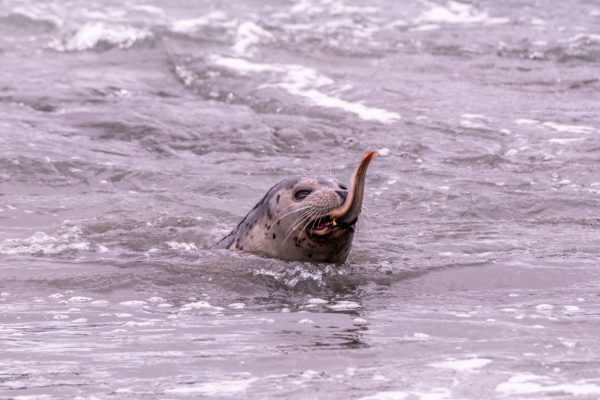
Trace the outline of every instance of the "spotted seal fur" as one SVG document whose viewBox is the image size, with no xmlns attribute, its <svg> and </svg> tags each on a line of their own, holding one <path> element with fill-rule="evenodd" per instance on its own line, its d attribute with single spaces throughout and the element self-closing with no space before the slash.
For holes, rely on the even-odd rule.
<svg viewBox="0 0 600 400">
<path fill-rule="evenodd" d="M 343 263 L 348 256 L 351 246 L 355 227 L 362 205 L 367 167 L 378 152 L 366 153 L 354 172 L 349 189 L 336 179 L 320 176 L 295 176 L 284 180 L 274 185 L 237 226 L 233 231 L 213 246 L 214 249 L 226 249 L 250 252 L 291 261 L 305 261 Z"/>
</svg>

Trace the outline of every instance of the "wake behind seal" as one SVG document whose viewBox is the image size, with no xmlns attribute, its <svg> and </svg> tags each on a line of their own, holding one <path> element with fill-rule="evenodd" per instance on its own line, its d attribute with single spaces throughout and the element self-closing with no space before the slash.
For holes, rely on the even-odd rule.
<svg viewBox="0 0 600 400">
<path fill-rule="evenodd" d="M 214 245 L 212 249 L 227 249 L 249 252 L 290 261 L 304 261 L 344 263 L 350 251 L 356 223 L 361 212 L 367 167 L 378 152 L 371 152 L 364 155 L 361 162 L 354 172 L 349 189 L 336 179 L 320 176 L 297 176 L 286 179 L 274 185 L 237 226 L 233 231 Z"/>
</svg>

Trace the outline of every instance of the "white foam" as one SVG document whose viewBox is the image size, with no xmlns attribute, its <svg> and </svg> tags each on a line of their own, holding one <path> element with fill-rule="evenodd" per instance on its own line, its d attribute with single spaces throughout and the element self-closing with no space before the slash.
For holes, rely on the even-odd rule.
<svg viewBox="0 0 600 400">
<path fill-rule="evenodd" d="M 243 73 L 250 72 L 282 72 L 285 70 L 278 65 L 264 64 L 252 63 L 246 60 L 242 59 L 229 57 L 213 56 L 210 60 L 215 64 L 236 70 Z"/>
<path fill-rule="evenodd" d="M 584 42 L 600 42 L 600 34 L 586 33 L 579 33 L 569 38 L 562 40 L 559 41 L 561 42 L 565 42 L 574 43 L 583 41 Z"/>
<path fill-rule="evenodd" d="M 219 22 L 223 23 L 228 19 L 226 14 L 223 11 L 215 10 L 204 16 L 196 18 L 178 20 L 173 22 L 171 28 L 172 31 L 180 33 L 192 33 L 196 31 L 200 28 Z"/>
<path fill-rule="evenodd" d="M 311 14 L 322 13 L 324 10 L 322 6 L 316 6 L 313 1 L 305 0 L 300 0 L 290 9 L 290 13 L 295 14 L 300 14 L 298 13 L 307 14 Z"/>
<path fill-rule="evenodd" d="M 324 93 L 323 89 L 334 85 L 334 81 L 313 69 L 299 65 L 291 64 L 260 64 L 237 58 L 213 56 L 212 63 L 235 70 L 241 73 L 261 73 L 270 72 L 279 76 L 281 82 L 264 84 L 260 88 L 273 87 L 279 87 L 296 96 L 308 99 L 312 104 L 328 108 L 334 108 L 355 114 L 360 118 L 366 120 L 372 120 L 386 124 L 390 124 L 402 118 L 399 114 L 383 109 L 367 106 L 359 102 L 352 102 Z"/>
<path fill-rule="evenodd" d="M 151 5 L 142 4 L 138 5 L 134 5 L 130 7 L 132 8 L 130 9 L 144 12 L 151 14 L 158 15 L 165 15 L 165 12 L 161 9 Z"/>
<path fill-rule="evenodd" d="M 303 320 L 299 320 L 298 323 L 303 324 L 313 324 L 314 322 L 312 320 L 308 319 L 301 319 Z"/>
<path fill-rule="evenodd" d="M 416 21 L 418 23 L 425 22 L 434 23 L 457 24 L 480 24 L 487 25 L 504 24 L 511 21 L 507 18 L 494 18 L 490 17 L 487 11 L 480 11 L 469 4 L 453 1 L 448 1 L 445 6 L 431 3 L 425 2 L 430 8 L 419 16 Z"/>
<path fill-rule="evenodd" d="M 178 242 L 174 241 L 171 241 L 166 243 L 169 247 L 170 248 L 176 250 L 184 250 L 189 251 L 194 250 L 198 250 L 197 246 L 193 243 Z"/>
<path fill-rule="evenodd" d="M 209 302 L 203 301 L 197 301 L 199 302 L 195 302 L 184 304 L 181 308 L 182 311 L 186 311 L 200 309 L 222 310 L 224 309 L 221 307 L 213 306 L 208 303 Z"/>
<path fill-rule="evenodd" d="M 329 96 L 321 92 L 314 89 L 306 90 L 297 88 L 296 86 L 287 84 L 280 84 L 290 93 L 307 98 L 313 103 L 320 106 L 331 108 L 337 108 L 355 114 L 360 118 L 366 120 L 373 120 L 385 124 L 390 124 L 400 119 L 401 118 L 399 114 L 383 109 L 370 107 L 366 106 L 361 103 L 349 102 L 335 97 Z"/>
<path fill-rule="evenodd" d="M 599 131 L 593 127 L 578 125 L 568 125 L 560 124 L 552 122 L 544 122 L 542 125 L 550 128 L 562 133 L 566 132 L 570 133 L 583 134 L 593 134 Z"/>
<path fill-rule="evenodd" d="M 577 345 L 577 341 L 572 339 L 560 338 L 560 337 L 558 338 L 563 345 L 568 348 L 573 348 Z"/>
<path fill-rule="evenodd" d="M 548 304 L 540 304 L 535 307 L 538 310 L 552 310 L 554 307 L 552 305 Z"/>
<path fill-rule="evenodd" d="M 243 303 L 233 303 L 228 305 L 228 307 L 232 309 L 243 309 L 247 306 Z"/>
<path fill-rule="evenodd" d="M 578 142 L 586 139 L 584 138 L 553 138 L 548 140 L 550 141 L 548 142 L 552 143 L 564 145 L 566 144 Z"/>
<path fill-rule="evenodd" d="M 463 312 L 459 312 L 461 313 L 455 313 L 454 316 L 461 318 L 471 318 L 472 316 L 471 314 Z"/>
<path fill-rule="evenodd" d="M 541 123 L 539 122 L 541 121 L 531 119 L 519 118 L 521 119 L 516 119 L 515 122 L 518 125 L 533 125 Z"/>
<path fill-rule="evenodd" d="M 545 394 L 581 396 L 600 395 L 600 386 L 582 381 L 565 384 L 552 384 L 551 378 L 529 374 L 523 374 L 511 377 L 507 382 L 503 382 L 496 386 L 496 391 L 506 395 L 520 395 Z"/>
<path fill-rule="evenodd" d="M 372 395 L 366 396 L 359 398 L 359 400 L 402 400 L 408 397 L 410 393 L 402 391 L 386 391 L 382 392 L 379 392 Z"/>
<path fill-rule="evenodd" d="M 450 360 L 442 362 L 428 364 L 436 368 L 451 369 L 457 371 L 469 371 L 477 369 L 484 367 L 493 361 L 489 359 L 477 358 L 471 358 L 473 359 L 455 360 Z"/>
<path fill-rule="evenodd" d="M 46 254 L 57 254 L 67 250 L 89 250 L 90 243 L 86 241 L 82 241 L 80 237 L 82 233 L 79 228 L 72 226 L 61 226 L 53 237 L 43 232 L 36 232 L 28 238 L 22 239 L 6 239 L 0 243 L 0 254 L 14 255 L 17 254 L 35 254 L 39 253 Z"/>
<path fill-rule="evenodd" d="M 133 300 L 129 301 L 125 301 L 118 303 L 121 305 L 131 307 L 137 307 L 146 305 L 147 303 L 146 301 L 136 300 Z"/>
<path fill-rule="evenodd" d="M 269 41 L 274 38 L 272 34 L 253 22 L 247 21 L 238 26 L 236 37 L 236 42 L 232 48 L 235 53 L 242 55 L 248 54 L 251 46 L 254 46 L 262 42 Z"/>
<path fill-rule="evenodd" d="M 462 127 L 470 129 L 476 129 L 487 128 L 487 125 L 483 123 L 480 121 L 476 121 L 469 119 L 462 119 L 459 124 Z"/>
<path fill-rule="evenodd" d="M 462 118 L 471 119 L 481 119 L 486 120 L 486 118 L 484 115 L 480 114 L 465 113 L 461 115 Z"/>
<path fill-rule="evenodd" d="M 341 1 L 335 1 L 329 0 L 320 2 L 320 4 L 310 0 L 300 0 L 290 9 L 290 13 L 295 14 L 301 14 L 310 16 L 320 14 L 328 13 L 335 16 L 342 15 L 351 15 L 358 14 L 362 15 L 375 13 L 380 11 L 379 8 L 371 6 L 360 6 L 348 5 Z"/>
<path fill-rule="evenodd" d="M 130 327 L 134 327 L 141 326 L 139 327 L 154 326 L 156 323 L 153 321 L 137 322 L 135 321 L 129 321 L 124 324 L 123 325 L 123 326 Z"/>
<path fill-rule="evenodd" d="M 175 73 L 179 79 L 184 85 L 189 87 L 190 86 L 194 83 L 195 77 L 193 72 L 186 68 L 187 67 L 177 65 L 175 68 Z"/>
<path fill-rule="evenodd" d="M 362 16 L 366 14 L 371 14 L 376 13 L 381 11 L 380 8 L 372 6 L 362 6 L 348 5 L 341 1 L 335 1 L 328 4 L 329 11 L 335 15 L 345 14 L 346 15 L 351 15 L 358 14 Z"/>
<path fill-rule="evenodd" d="M 195 385 L 188 385 L 177 387 L 172 389 L 168 389 L 164 392 L 168 394 L 189 395 L 221 396 L 230 396 L 246 391 L 251 384 L 256 381 L 256 377 L 251 379 L 235 380 L 228 380 L 212 382 L 208 382 Z"/>
<path fill-rule="evenodd" d="M 349 301 L 337 301 L 336 304 L 326 306 L 329 308 L 336 311 L 353 310 L 361 307 L 361 305 L 355 302 Z"/>
<path fill-rule="evenodd" d="M 390 153 L 390 149 L 388 148 L 380 148 L 382 149 L 378 149 L 377 151 L 380 156 L 385 157 L 389 155 Z"/>
<path fill-rule="evenodd" d="M 70 302 L 78 303 L 82 303 L 91 301 L 92 299 L 88 297 L 82 296 L 74 296 L 69 299 Z"/>
<path fill-rule="evenodd" d="M 89 22 L 80 27 L 73 35 L 62 40 L 55 40 L 49 43 L 48 47 L 58 51 L 65 52 L 83 51 L 92 49 L 102 42 L 107 43 L 110 45 L 115 45 L 123 49 L 129 48 L 137 41 L 145 39 L 152 36 L 151 32 L 126 25 L 107 25 L 101 22 Z"/>
</svg>

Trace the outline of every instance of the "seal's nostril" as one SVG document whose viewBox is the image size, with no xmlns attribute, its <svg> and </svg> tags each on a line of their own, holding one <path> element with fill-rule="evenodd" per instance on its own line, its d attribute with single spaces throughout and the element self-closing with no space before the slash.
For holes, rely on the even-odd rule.
<svg viewBox="0 0 600 400">
<path fill-rule="evenodd" d="M 335 192 L 341 197 L 342 201 L 345 201 L 348 195 L 348 191 L 338 190 Z"/>
</svg>

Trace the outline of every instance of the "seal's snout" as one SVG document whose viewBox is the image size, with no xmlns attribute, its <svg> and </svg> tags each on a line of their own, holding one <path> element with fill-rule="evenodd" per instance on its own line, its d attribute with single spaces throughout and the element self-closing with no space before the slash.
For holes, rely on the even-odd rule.
<svg viewBox="0 0 600 400">
<path fill-rule="evenodd" d="M 336 190 L 335 192 L 339 195 L 343 203 L 344 202 L 345 202 L 348 195 L 348 191 L 346 190 Z"/>
</svg>

